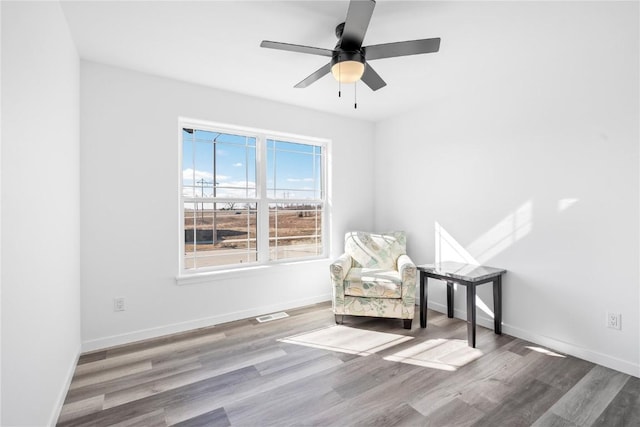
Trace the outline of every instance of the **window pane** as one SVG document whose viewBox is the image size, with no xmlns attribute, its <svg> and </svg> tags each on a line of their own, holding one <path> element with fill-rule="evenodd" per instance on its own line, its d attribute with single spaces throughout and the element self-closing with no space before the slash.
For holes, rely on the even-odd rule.
<svg viewBox="0 0 640 427">
<path fill-rule="evenodd" d="M 183 130 L 183 196 L 188 197 L 198 197 L 211 198 L 215 197 L 232 198 L 256 198 L 256 138 L 208 131 L 197 130 L 191 131 Z"/>
<path fill-rule="evenodd" d="M 186 197 L 191 197 L 195 195 L 194 182 L 193 151 L 194 144 L 192 135 L 193 131 L 192 129 L 190 134 L 187 129 L 183 129 L 183 146 L 182 157 L 183 161 L 182 168 L 182 181 L 183 189 L 182 194 Z"/>
<path fill-rule="evenodd" d="M 185 268 L 199 268 L 253 262 L 257 261 L 257 247 L 256 243 L 257 229 L 257 212 L 255 204 L 216 203 L 184 203 L 185 227 Z"/>
<path fill-rule="evenodd" d="M 249 138 L 242 137 L 243 143 L 234 142 L 230 143 L 220 142 L 216 142 L 215 161 L 215 172 L 216 178 L 215 197 L 234 198 L 240 198 L 255 197 L 256 182 L 255 178 L 256 172 L 256 164 L 255 141 L 253 142 L 254 146 L 250 145 Z"/>
<path fill-rule="evenodd" d="M 318 203 L 313 204 L 283 203 L 274 203 L 269 205 L 269 238 L 270 260 L 306 257 L 318 255 L 323 253 L 321 234 L 322 205 Z"/>
<path fill-rule="evenodd" d="M 211 197 L 213 194 L 213 179 L 214 175 L 213 162 L 213 143 L 207 141 L 197 140 L 194 145 L 195 152 L 193 164 L 194 190 L 196 197 Z"/>
<path fill-rule="evenodd" d="M 302 144 L 273 140 L 267 140 L 267 197 L 290 200 L 311 199 L 319 199 L 321 195 L 321 174 L 320 170 L 321 148 L 313 145 Z"/>
</svg>

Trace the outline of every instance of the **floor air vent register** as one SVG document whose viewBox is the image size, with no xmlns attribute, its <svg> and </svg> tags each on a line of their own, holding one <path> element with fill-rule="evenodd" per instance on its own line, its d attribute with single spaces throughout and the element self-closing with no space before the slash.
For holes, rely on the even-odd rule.
<svg viewBox="0 0 640 427">
<path fill-rule="evenodd" d="M 285 312 L 279 312 L 275 313 L 261 316 L 256 318 L 256 320 L 260 323 L 262 323 L 275 320 L 284 318 L 289 317 L 287 313 Z"/>
</svg>

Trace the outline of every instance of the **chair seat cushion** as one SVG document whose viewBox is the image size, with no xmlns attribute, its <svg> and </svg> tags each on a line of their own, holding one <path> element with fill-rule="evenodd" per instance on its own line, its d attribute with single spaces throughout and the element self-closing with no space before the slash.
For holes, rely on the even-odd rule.
<svg viewBox="0 0 640 427">
<path fill-rule="evenodd" d="M 367 268 L 351 268 L 344 280 L 344 294 L 350 296 L 367 297 L 390 298 L 401 298 L 402 295 L 401 290 L 401 277 L 398 271 Z"/>
</svg>

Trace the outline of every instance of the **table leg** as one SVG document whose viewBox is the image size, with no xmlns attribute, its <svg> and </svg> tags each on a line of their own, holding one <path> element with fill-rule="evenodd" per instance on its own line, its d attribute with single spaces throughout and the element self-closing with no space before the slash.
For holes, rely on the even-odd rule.
<svg viewBox="0 0 640 427">
<path fill-rule="evenodd" d="M 420 328 L 426 328 L 427 311 L 427 290 L 428 292 L 427 284 L 428 278 L 425 273 L 421 271 L 419 276 L 420 286 Z"/>
<path fill-rule="evenodd" d="M 494 315 L 494 332 L 497 334 L 501 334 L 502 310 L 502 295 L 501 276 L 499 276 L 494 279 L 493 284 L 493 293 Z"/>
<path fill-rule="evenodd" d="M 453 282 L 447 282 L 447 314 L 448 318 L 453 318 L 454 316 L 454 290 L 453 286 L 454 286 Z"/>
<path fill-rule="evenodd" d="M 473 284 L 470 283 L 466 285 L 467 305 L 467 327 L 468 345 L 475 348 L 476 344 L 476 306 L 475 302 L 476 290 Z"/>
</svg>

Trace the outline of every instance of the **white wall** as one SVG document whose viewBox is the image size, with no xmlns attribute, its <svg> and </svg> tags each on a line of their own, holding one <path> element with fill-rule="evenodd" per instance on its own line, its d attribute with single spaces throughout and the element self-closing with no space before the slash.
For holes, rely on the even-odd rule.
<svg viewBox="0 0 640 427">
<path fill-rule="evenodd" d="M 1 234 L 2 226 L 2 192 L 0 191 L 0 332 L 2 329 L 2 265 L 1 261 L 2 257 L 2 232 Z M 2 334 L 0 334 L 0 425 L 2 421 Z M 1 48 L 0 51 L 0 95 L 2 91 L 2 61 Z M 2 45 L 2 33 L 1 29 L 2 23 L 2 8 L 0 4 L 0 49 Z M 1 167 L 2 151 L 2 133 L 0 130 L 0 165 Z M 2 116 L 2 108 L 0 103 L 0 128 L 1 130 Z M 0 168 L 0 189 L 2 184 L 2 174 Z"/>
<path fill-rule="evenodd" d="M 470 8 L 469 25 L 465 33 L 483 48 L 476 58 L 456 57 L 456 40 L 443 40 L 442 53 L 459 64 L 456 81 L 443 81 L 447 95 L 425 101 L 428 107 L 378 123 L 376 130 L 376 227 L 382 229 L 407 229 L 410 254 L 419 264 L 448 259 L 469 260 L 509 269 L 504 282 L 504 331 L 636 375 L 640 375 L 639 352 L 639 156 L 639 70 L 638 3 L 581 2 L 577 3 L 534 2 L 509 4 L 501 2 Z M 444 312 L 446 301 L 444 286 L 433 282 L 430 288 L 431 307 Z M 622 331 L 605 328 L 605 314 L 608 310 L 622 313 Z M 459 290 L 455 315 L 464 317 L 464 289 Z M 489 285 L 480 294 L 487 306 L 493 307 Z M 478 33 L 472 23 L 492 22 Z M 479 310 L 488 325 L 489 316 Z"/>
<path fill-rule="evenodd" d="M 180 168 L 178 164 L 178 116 L 332 139 L 333 220 L 331 238 L 332 258 L 342 251 L 344 231 L 354 228 L 371 228 L 373 221 L 372 162 L 373 124 L 344 118 L 94 63 L 83 61 L 81 67 L 81 149 L 82 333 L 85 351 L 129 341 L 260 314 L 330 299 L 328 261 L 276 266 L 258 275 L 238 274 L 231 278 L 201 284 L 177 286 L 175 279 L 178 272 L 178 180 Z M 125 297 L 127 309 L 123 312 L 113 312 L 113 297 Z"/>
<path fill-rule="evenodd" d="M 80 350 L 80 333 L 79 120 L 79 59 L 58 3 L 2 2 L 2 152 L 1 156 L 2 210 L 2 278 L 2 421 L 3 426 L 25 425 L 32 426 L 50 425 L 55 422 Z"/>
</svg>

